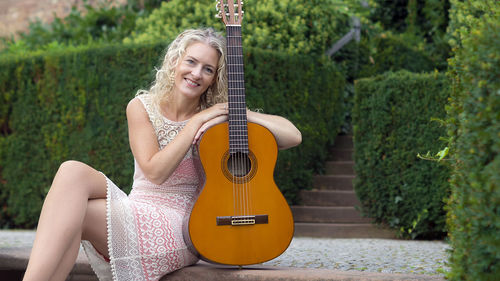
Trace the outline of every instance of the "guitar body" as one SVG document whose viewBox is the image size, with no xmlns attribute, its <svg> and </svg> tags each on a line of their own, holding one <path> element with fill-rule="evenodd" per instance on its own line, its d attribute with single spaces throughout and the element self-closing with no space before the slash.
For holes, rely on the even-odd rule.
<svg viewBox="0 0 500 281">
<path fill-rule="evenodd" d="M 266 128 L 254 123 L 248 123 L 248 157 L 244 155 L 235 161 L 229 152 L 228 133 L 228 123 L 223 123 L 210 128 L 204 135 L 199 145 L 200 157 L 206 176 L 206 182 L 192 210 L 189 220 L 188 232 L 192 244 L 204 259 L 216 263 L 232 265 L 246 265 L 260 263 L 270 260 L 278 256 L 286 250 L 290 243 L 294 232 L 294 224 L 292 214 L 286 201 L 274 182 L 273 174 L 277 156 L 277 146 L 274 137 Z M 238 163 L 243 163 L 244 169 L 237 168 Z"/>
</svg>

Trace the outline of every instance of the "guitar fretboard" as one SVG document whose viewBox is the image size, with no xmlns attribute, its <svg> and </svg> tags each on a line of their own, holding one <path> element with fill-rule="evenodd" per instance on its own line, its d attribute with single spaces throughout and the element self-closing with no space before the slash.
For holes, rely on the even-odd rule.
<svg viewBox="0 0 500 281">
<path fill-rule="evenodd" d="M 248 137 L 247 126 L 246 105 L 245 94 L 244 71 L 241 30 L 241 26 L 237 25 L 226 25 L 227 51 L 227 64 L 228 86 L 229 120 L 229 139 L 230 153 L 242 152 L 243 153 L 248 153 Z"/>
</svg>

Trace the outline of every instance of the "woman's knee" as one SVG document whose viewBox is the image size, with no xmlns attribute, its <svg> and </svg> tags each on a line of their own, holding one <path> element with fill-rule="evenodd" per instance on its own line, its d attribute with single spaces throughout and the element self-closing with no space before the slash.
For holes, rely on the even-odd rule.
<svg viewBox="0 0 500 281">
<path fill-rule="evenodd" d="M 90 168 L 91 167 L 87 165 L 82 162 L 74 160 L 68 160 L 66 161 L 65 161 L 60 165 L 57 173 L 65 173 L 78 174 L 82 172 L 84 172 Z"/>
<path fill-rule="evenodd" d="M 74 191 L 78 189 L 87 193 L 89 197 L 99 197 L 105 194 L 105 179 L 99 172 L 81 161 L 69 160 L 62 163 L 59 168 L 54 179 L 53 187 L 57 186 L 61 188 L 70 188 Z M 104 193 L 102 194 L 103 189 Z"/>
</svg>

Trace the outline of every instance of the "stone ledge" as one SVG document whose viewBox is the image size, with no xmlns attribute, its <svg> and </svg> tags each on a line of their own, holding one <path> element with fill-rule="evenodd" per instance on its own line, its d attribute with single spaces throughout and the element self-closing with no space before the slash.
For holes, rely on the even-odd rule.
<svg viewBox="0 0 500 281">
<path fill-rule="evenodd" d="M 444 280 L 443 278 L 435 276 L 408 274 L 390 274 L 355 271 L 342 271 L 323 269 L 310 269 L 266 266 L 262 265 L 249 266 L 239 269 L 236 267 L 232 267 L 213 265 L 201 261 L 194 266 L 187 267 L 163 277 L 160 281 L 189 281 L 193 280 L 218 281 L 346 281 L 351 280 L 372 281 L 427 280 Z"/>
<path fill-rule="evenodd" d="M 232 266 L 214 265 L 201 261 L 193 266 L 187 267 L 172 273 L 162 278 L 161 281 L 191 281 L 195 280 L 212 281 L 304 281 L 336 281 L 359 280 L 366 281 L 370 280 L 377 281 L 421 280 L 444 281 L 444 278 L 437 276 L 410 274 L 395 274 L 379 273 L 356 271 L 343 271 L 323 269 L 311 269 L 280 267 L 261 265 L 246 266 L 242 269 Z M 0 278 L 2 271 L 24 271 L 28 262 L 30 252 L 31 248 L 0 248 Z M 84 251 L 80 251 L 77 261 L 68 280 L 93 281 L 97 281 L 83 252 Z"/>
</svg>

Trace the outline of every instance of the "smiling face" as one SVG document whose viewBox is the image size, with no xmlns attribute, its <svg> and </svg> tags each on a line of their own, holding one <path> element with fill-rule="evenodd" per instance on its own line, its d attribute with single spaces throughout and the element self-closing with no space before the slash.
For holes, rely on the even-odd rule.
<svg viewBox="0 0 500 281">
<path fill-rule="evenodd" d="M 184 55 L 179 61 L 175 70 L 174 96 L 185 98 L 198 101 L 200 97 L 215 80 L 219 58 L 219 54 L 216 49 L 213 48 L 205 43 L 199 42 L 195 42 L 187 47 Z"/>
</svg>

